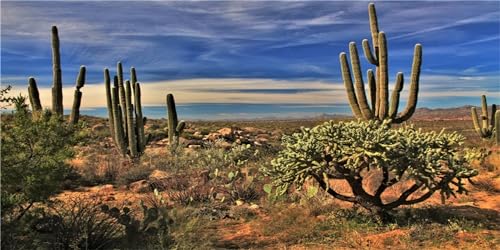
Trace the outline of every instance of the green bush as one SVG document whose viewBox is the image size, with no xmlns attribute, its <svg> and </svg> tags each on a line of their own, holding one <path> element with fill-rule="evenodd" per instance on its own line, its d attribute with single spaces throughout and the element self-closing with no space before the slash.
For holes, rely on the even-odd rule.
<svg viewBox="0 0 500 250">
<path fill-rule="evenodd" d="M 20 96 L 14 102 L 16 109 L 8 120 L 2 121 L 1 156 L 1 181 L 2 185 L 1 210 L 3 222 L 5 222 L 5 215 L 13 216 L 14 212 L 19 218 L 31 207 L 34 202 L 44 202 L 51 195 L 59 191 L 66 175 L 69 171 L 67 160 L 71 158 L 73 154 L 71 146 L 74 142 L 73 129 L 62 122 L 59 117 L 50 115 L 47 111 L 34 120 L 25 103 L 25 98 Z"/>
<path fill-rule="evenodd" d="M 269 167 L 263 167 L 263 173 L 271 177 L 276 194 L 285 194 L 290 186 L 294 183 L 299 189 L 307 178 L 313 178 L 332 196 L 341 200 L 358 204 L 376 214 L 386 216 L 388 211 L 399 206 L 413 204 L 424 201 L 438 190 L 444 199 L 456 193 L 462 193 L 467 192 L 462 181 L 477 175 L 477 171 L 471 168 L 470 163 L 477 155 L 473 151 L 461 150 L 464 137 L 455 132 L 451 133 L 422 132 L 411 126 L 405 126 L 395 129 L 390 129 L 390 120 L 385 121 L 347 122 L 335 123 L 331 121 L 310 129 L 302 128 L 301 132 L 288 136 L 283 136 L 283 149 Z M 397 183 L 408 180 L 413 183 L 411 187 L 405 191 L 395 200 L 391 202 L 384 202 L 381 197 L 385 190 Z M 381 173 L 380 183 L 373 194 L 366 191 L 363 185 L 364 178 L 370 176 L 369 172 L 375 170 Z M 331 185 L 331 180 L 342 179 L 348 182 L 352 190 L 353 195 L 338 194 Z"/>
</svg>

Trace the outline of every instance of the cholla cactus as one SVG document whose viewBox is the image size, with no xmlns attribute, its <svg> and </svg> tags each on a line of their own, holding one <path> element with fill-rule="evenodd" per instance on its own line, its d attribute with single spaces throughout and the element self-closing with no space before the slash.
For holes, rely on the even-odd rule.
<svg viewBox="0 0 500 250">
<path fill-rule="evenodd" d="M 143 154 L 148 141 L 144 132 L 144 126 L 146 119 L 142 114 L 140 83 L 136 82 L 135 68 L 130 69 L 133 82 L 126 80 L 124 84 L 120 84 L 120 79 L 123 79 L 121 63 L 119 61 L 117 69 L 118 75 L 114 77 L 114 86 L 111 87 L 109 69 L 104 70 L 105 85 L 110 129 L 113 138 L 120 152 L 124 155 L 128 154 L 132 158 L 137 158 Z M 133 97 L 131 85 L 134 86 Z"/>
<path fill-rule="evenodd" d="M 444 199 L 456 193 L 466 192 L 463 180 L 468 179 L 478 174 L 470 165 L 475 156 L 472 151 L 461 150 L 464 137 L 455 132 L 450 134 L 431 132 L 423 132 L 410 126 L 404 126 L 397 129 L 390 129 L 390 121 L 386 120 L 382 122 L 373 120 L 360 122 L 342 122 L 335 124 L 332 120 L 311 129 L 307 128 L 302 128 L 301 132 L 288 136 L 283 136 L 283 149 L 272 162 L 271 166 L 262 169 L 265 174 L 271 177 L 273 186 L 278 194 L 284 194 L 293 183 L 300 188 L 307 178 L 314 178 L 324 190 L 334 197 L 344 201 L 355 203 L 377 214 L 385 217 L 391 209 L 404 205 L 410 205 L 424 201 L 439 190 Z M 383 201 L 381 197 L 385 190 L 397 183 L 407 180 L 414 184 L 393 201 Z M 379 186 L 370 191 L 366 190 L 362 183 L 371 171 L 377 171 L 381 176 L 382 181 Z M 342 179 L 348 182 L 352 190 L 353 195 L 348 195 L 337 192 L 331 184 L 334 179 Z"/>
<path fill-rule="evenodd" d="M 371 103 L 371 109 L 368 103 L 357 49 L 355 42 L 351 42 L 349 45 L 351 65 L 354 76 L 354 86 L 351 74 L 351 70 L 348 63 L 346 53 L 342 52 L 339 56 L 342 72 L 342 76 L 351 108 L 355 117 L 366 120 L 374 119 L 377 120 L 392 119 L 392 123 L 401 123 L 409 119 L 413 114 L 416 108 L 418 96 L 420 69 L 422 61 L 422 46 L 416 43 L 414 51 L 409 97 L 405 110 L 398 117 L 398 110 L 400 94 L 403 88 L 404 77 L 402 72 L 397 72 L 396 83 L 389 102 L 388 51 L 386 37 L 384 32 L 379 30 L 377 18 L 374 3 L 369 3 L 369 12 L 370 26 L 372 38 L 373 52 L 370 47 L 368 40 L 364 39 L 362 43 L 365 56 L 370 63 L 376 66 L 375 75 L 372 69 L 367 70 L 368 84 Z"/>
<path fill-rule="evenodd" d="M 168 135 L 169 143 L 172 148 L 174 148 L 178 145 L 179 141 L 180 134 L 181 134 L 185 127 L 185 123 L 183 120 L 179 121 L 178 120 L 174 97 L 172 94 L 168 94 L 166 99 L 167 104 L 168 116 Z"/>
<path fill-rule="evenodd" d="M 488 108 L 486 96 L 482 95 L 481 99 L 482 103 L 481 112 L 481 125 L 479 121 L 477 112 L 476 107 L 471 107 L 471 114 L 475 131 L 477 132 L 480 137 L 485 139 L 496 138 L 497 146 L 499 143 L 498 128 L 499 124 L 498 124 L 500 117 L 500 113 L 496 110 L 496 106 L 494 103 L 492 106 L 491 117 L 489 117 L 488 112 Z"/>
</svg>

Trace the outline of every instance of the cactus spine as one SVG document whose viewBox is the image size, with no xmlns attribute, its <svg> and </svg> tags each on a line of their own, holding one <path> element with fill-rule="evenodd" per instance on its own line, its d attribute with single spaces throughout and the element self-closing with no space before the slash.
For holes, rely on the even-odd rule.
<svg viewBox="0 0 500 250">
<path fill-rule="evenodd" d="M 492 105 L 491 117 L 489 117 L 488 112 L 488 108 L 486 96 L 482 94 L 481 101 L 482 105 L 481 110 L 481 123 L 480 123 L 477 112 L 476 107 L 471 107 L 471 114 L 475 131 L 476 131 L 481 138 L 489 139 L 490 138 L 495 137 L 498 145 L 498 117 L 499 115 L 495 104 Z"/>
<path fill-rule="evenodd" d="M 53 76 L 52 99 L 52 112 L 62 117 L 63 113 L 63 105 L 62 82 L 62 72 L 61 67 L 59 41 L 58 30 L 56 26 L 52 26 L 52 50 L 53 72 Z"/>
<path fill-rule="evenodd" d="M 131 158 L 135 159 L 139 157 L 144 153 L 145 147 L 148 141 L 144 134 L 144 130 L 145 118 L 142 114 L 141 96 L 140 85 L 136 80 L 135 70 L 130 72 L 134 72 L 132 77 L 133 79 L 134 90 L 132 94 L 131 82 L 127 80 L 122 84 L 120 84 L 120 77 L 123 81 L 123 73 L 121 63 L 118 63 L 117 71 L 118 75 L 114 77 L 114 87 L 110 86 L 109 70 L 105 68 L 104 73 L 106 93 L 110 128 L 111 133 L 116 145 L 123 156 L 128 154 Z"/>
<path fill-rule="evenodd" d="M 420 71 L 422 60 L 422 47 L 419 43 L 415 45 L 410 83 L 409 98 L 405 109 L 398 117 L 398 110 L 400 94 L 403 88 L 404 80 L 403 73 L 398 71 L 395 87 L 392 92 L 390 100 L 389 101 L 388 57 L 387 40 L 384 31 L 379 31 L 377 18 L 374 4 L 370 3 L 368 8 L 369 12 L 370 26 L 372 39 L 373 51 L 370 46 L 369 42 L 366 38 L 362 42 L 365 58 L 376 67 L 375 76 L 372 69 L 367 70 L 369 92 L 371 104 L 370 108 L 365 92 L 365 87 L 361 70 L 357 48 L 354 42 L 349 43 L 349 48 L 351 65 L 354 76 L 354 84 L 346 53 L 342 52 L 339 56 L 343 80 L 346 90 L 350 106 L 355 117 L 367 120 L 374 119 L 383 120 L 388 118 L 392 119 L 392 123 L 401 123 L 409 119 L 415 111 L 418 97 Z"/>
<path fill-rule="evenodd" d="M 169 142 L 170 146 L 174 148 L 178 145 L 179 141 L 179 137 L 185 127 L 185 123 L 182 119 L 179 123 L 178 120 L 174 97 L 172 94 L 168 94 L 166 99 L 167 103 L 168 117 L 168 134 Z"/>
<path fill-rule="evenodd" d="M 77 124 L 79 120 L 80 112 L 80 108 L 82 96 L 82 92 L 79 90 L 84 86 L 85 82 L 85 78 L 86 70 L 85 66 L 81 66 L 80 69 L 77 79 L 76 83 L 76 87 L 74 95 L 74 100 L 73 102 L 72 111 L 70 116 L 70 120 L 69 120 L 71 124 Z"/>
</svg>

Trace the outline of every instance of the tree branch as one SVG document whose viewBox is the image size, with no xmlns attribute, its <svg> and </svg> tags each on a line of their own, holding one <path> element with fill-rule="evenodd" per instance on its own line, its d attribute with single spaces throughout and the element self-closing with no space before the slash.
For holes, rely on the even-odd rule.
<svg viewBox="0 0 500 250">
<path fill-rule="evenodd" d="M 340 200 L 341 200 L 354 203 L 356 201 L 354 197 L 345 196 L 338 193 L 334 190 L 328 187 L 324 180 L 320 177 L 316 175 L 312 175 L 314 179 L 318 182 L 321 188 L 334 197 Z"/>
</svg>

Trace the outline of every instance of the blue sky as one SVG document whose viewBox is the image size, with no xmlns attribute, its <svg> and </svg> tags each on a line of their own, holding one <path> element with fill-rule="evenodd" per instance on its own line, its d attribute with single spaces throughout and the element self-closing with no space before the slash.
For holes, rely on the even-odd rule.
<svg viewBox="0 0 500 250">
<path fill-rule="evenodd" d="M 28 76 L 35 76 L 41 89 L 42 104 L 50 105 L 51 66 L 50 28 L 53 24 L 59 26 L 66 107 L 71 103 L 72 91 L 79 66 L 86 65 L 88 74 L 84 94 L 83 106 L 104 106 L 102 71 L 105 66 L 113 70 L 120 59 L 126 68 L 135 66 L 143 86 L 143 102 L 149 105 L 163 104 L 166 92 L 173 92 L 181 103 L 314 103 L 347 103 L 340 74 L 338 53 L 348 50 L 348 42 L 355 41 L 361 48 L 361 40 L 370 36 L 366 1 L 248 2 L 153 2 L 83 1 L 77 2 L 15 1 L 1 2 L 1 83 L 14 85 L 15 91 L 25 92 Z M 396 72 L 403 71 L 409 80 L 414 44 L 423 44 L 423 59 L 419 107 L 443 107 L 479 104 L 479 95 L 487 94 L 490 102 L 500 102 L 500 3 L 496 1 L 432 2 L 376 2 L 380 29 L 386 32 L 388 38 L 390 81 L 394 81 Z M 371 67 L 362 56 L 363 71 Z"/>
</svg>

